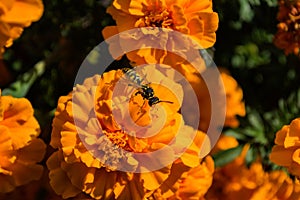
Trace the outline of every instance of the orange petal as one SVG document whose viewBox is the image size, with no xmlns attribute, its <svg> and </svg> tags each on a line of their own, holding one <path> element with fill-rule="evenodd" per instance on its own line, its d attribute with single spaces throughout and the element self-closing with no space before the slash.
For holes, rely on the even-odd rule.
<svg viewBox="0 0 300 200">
<path fill-rule="evenodd" d="M 80 160 L 88 167 L 100 168 L 103 165 L 100 162 L 100 160 L 94 157 L 91 153 L 91 152 L 85 149 L 84 150 L 82 149 L 78 150 L 76 149 L 75 148 L 74 153 L 76 157 L 80 157 Z"/>
<path fill-rule="evenodd" d="M 191 32 L 190 34 L 194 37 L 193 38 L 202 46 L 200 47 L 207 48 L 213 46 L 216 40 L 216 36 L 215 31 L 217 30 L 218 26 L 218 22 L 219 22 L 217 13 L 200 13 L 198 17 L 197 18 L 193 18 L 188 22 L 188 26 Z M 197 27 L 202 27 L 198 30 Z"/>
<path fill-rule="evenodd" d="M 298 119 L 294 119 L 291 123 L 290 126 L 290 130 L 288 134 L 290 136 L 292 136 L 300 138 L 300 118 L 296 118 Z"/>
<path fill-rule="evenodd" d="M 113 188 L 116 182 L 117 173 L 115 172 L 108 172 L 103 168 L 98 170 L 97 170 L 94 175 L 94 181 L 92 184 L 88 185 L 86 190 L 88 190 L 93 198 L 100 199 L 111 199 L 113 194 Z"/>
<path fill-rule="evenodd" d="M 8 151 L 13 149 L 12 146 L 12 141 L 10 135 L 11 135 L 8 128 L 4 126 L 0 125 L 0 153 L 1 155 L 4 151 L 6 153 Z"/>
<path fill-rule="evenodd" d="M 205 156 L 211 149 L 211 147 L 208 141 L 209 141 L 209 139 L 206 134 L 202 133 L 204 132 L 197 131 L 193 142 L 183 154 L 180 158 L 185 165 L 191 167 L 195 167 L 199 165 L 200 163 L 200 159 Z M 194 130 L 189 130 L 192 131 Z"/>
<path fill-rule="evenodd" d="M 174 21 L 174 23 L 176 26 L 180 26 L 186 24 L 187 21 L 185 15 L 184 16 L 184 11 L 182 7 L 178 5 L 173 5 L 171 8 L 172 13 L 172 17 Z"/>
<path fill-rule="evenodd" d="M 203 164 L 191 169 L 192 170 L 188 171 L 187 176 L 183 178 L 183 179 L 178 190 L 179 196 L 184 199 L 199 199 L 204 196 L 210 186 L 211 186 L 213 177 L 212 176 L 212 172 Z"/>
<path fill-rule="evenodd" d="M 185 12 L 186 14 L 190 14 L 200 12 L 211 12 L 212 10 L 212 2 L 209 0 L 192 1 L 190 0 L 178 0 L 178 5 L 179 5 L 185 8 Z"/>
<path fill-rule="evenodd" d="M 294 162 L 287 168 L 289 172 L 289 173 L 298 177 L 300 176 L 300 165 L 298 163 Z"/>
<path fill-rule="evenodd" d="M 80 193 L 81 191 L 74 186 L 73 186 L 68 177 L 65 171 L 63 171 L 60 167 L 61 160 L 59 157 L 59 152 L 56 152 L 51 155 L 47 161 L 47 165 L 50 171 L 49 176 L 50 180 L 50 184 L 55 192 L 59 195 L 63 195 L 63 198 L 68 198 L 73 197 Z"/>
<path fill-rule="evenodd" d="M 22 162 L 23 163 L 30 164 L 28 163 L 34 164 L 32 163 L 40 162 L 44 157 L 46 150 L 46 146 L 43 140 L 34 138 L 36 139 L 32 139 L 28 145 L 23 148 L 18 150 L 17 152 L 18 160 Z"/>
<path fill-rule="evenodd" d="M 273 145 L 272 151 L 269 157 L 271 161 L 281 166 L 290 166 L 292 162 L 292 156 L 295 150 L 294 148 L 285 149 L 285 148 L 281 146 L 275 145 L 274 147 Z"/>
<path fill-rule="evenodd" d="M 121 59 L 121 58 L 124 53 L 121 46 L 120 45 L 119 36 L 117 35 L 119 32 L 117 26 L 107 26 L 102 30 L 102 34 L 105 40 L 109 45 L 109 51 L 111 55 L 113 58 L 118 60 Z M 109 38 L 112 37 L 113 35 L 113 38 Z"/>
<path fill-rule="evenodd" d="M 64 153 L 65 156 L 68 156 L 73 153 L 73 151 L 77 143 L 77 136 L 78 138 L 77 132 L 67 131 L 62 131 L 61 134 L 61 139 L 62 149 Z"/>
<path fill-rule="evenodd" d="M 147 3 L 145 1 L 143 2 L 140 1 L 140 2 L 128 0 L 115 0 L 112 5 L 116 8 L 116 9 L 121 10 L 129 14 L 130 13 L 129 11 L 131 2 L 132 2 L 132 6 L 131 10 L 133 13 L 134 14 L 139 15 L 143 15 L 142 8 L 143 4 Z"/>
<path fill-rule="evenodd" d="M 299 146 L 298 147 L 300 146 L 300 141 L 298 136 L 290 136 L 289 133 L 289 131 L 287 135 L 287 136 L 284 141 L 284 147 L 286 148 Z"/>
<path fill-rule="evenodd" d="M 141 173 L 141 179 L 143 180 L 144 184 L 143 186 L 147 189 L 150 190 L 154 190 L 158 188 L 168 177 L 170 173 L 170 169 L 169 167 L 165 167 L 161 169 L 156 171 L 144 173 Z"/>
<path fill-rule="evenodd" d="M 239 143 L 238 142 L 235 137 L 231 136 L 224 135 L 222 134 L 214 147 L 212 152 L 211 153 L 213 154 L 221 150 L 224 150 L 232 148 L 237 147 Z"/>
<path fill-rule="evenodd" d="M 14 3 L 11 9 L 2 16 L 1 15 L 1 20 L 2 20 L 8 23 L 21 24 L 23 24 L 27 26 L 29 25 L 28 23 L 32 21 L 36 21 L 39 20 L 42 15 L 44 9 L 43 4 L 41 0 L 26 0 L 24 1 L 14 1 Z"/>
<path fill-rule="evenodd" d="M 23 123 L 33 116 L 33 109 L 28 99 L 22 98 L 17 99 L 10 96 L 2 96 L 1 99 L 3 100 L 1 100 L 4 107 L 4 115 L 5 121 L 1 122 L 1 124 L 16 126 L 20 125 L 20 123 Z"/>
<path fill-rule="evenodd" d="M 289 126 L 286 125 L 284 126 L 276 133 L 275 144 L 280 145 L 282 145 L 283 147 L 285 139 L 287 136 L 287 134 L 289 130 Z"/>
<path fill-rule="evenodd" d="M 61 166 L 61 168 L 65 171 L 71 182 L 75 187 L 81 190 L 83 190 L 85 186 L 85 184 L 89 183 L 93 183 L 94 180 L 89 180 L 87 179 L 90 172 L 91 173 L 93 174 L 95 171 L 95 169 L 86 167 L 83 163 L 79 163 L 69 164 L 63 162 Z"/>
<path fill-rule="evenodd" d="M 21 127 L 10 128 L 11 136 L 12 134 L 13 145 L 14 149 L 19 149 L 25 146 L 31 141 L 33 137 L 38 135 L 40 131 L 39 127 L 33 128 L 26 126 L 19 126 Z M 32 126 L 37 125 L 38 127 L 38 124 L 35 118 L 32 118 L 32 120 L 30 120 L 29 119 L 28 124 L 34 125 Z"/>
<path fill-rule="evenodd" d="M 28 165 L 22 162 L 20 162 L 17 160 L 10 169 L 14 172 L 13 173 L 12 175 L 15 181 L 16 186 L 24 185 L 33 180 L 39 180 L 41 177 L 44 169 L 43 166 L 39 165 L 31 164 Z"/>
<path fill-rule="evenodd" d="M 1 1 L 0 3 L 0 7 L 1 13 L 5 13 L 12 8 L 15 1 L 13 0 L 8 0 L 6 1 Z"/>
<path fill-rule="evenodd" d="M 295 150 L 292 156 L 293 161 L 299 164 L 300 164 L 300 149 L 296 149 L 298 150 Z"/>
<path fill-rule="evenodd" d="M 107 13 L 111 14 L 116 21 L 117 24 L 118 32 L 122 32 L 130 29 L 135 28 L 135 25 L 138 19 L 136 16 L 127 14 L 124 12 L 118 10 L 113 7 L 108 7 L 107 9 Z"/>
<path fill-rule="evenodd" d="M 13 178 L 11 176 L 7 176 L 1 175 L 0 178 L 0 191 L 1 193 L 5 193 L 13 191 L 15 188 L 15 184 Z"/>
</svg>

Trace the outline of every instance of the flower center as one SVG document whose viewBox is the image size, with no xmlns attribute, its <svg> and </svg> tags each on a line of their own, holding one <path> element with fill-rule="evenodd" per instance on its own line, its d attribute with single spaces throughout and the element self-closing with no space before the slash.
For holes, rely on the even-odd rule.
<svg viewBox="0 0 300 200">
<path fill-rule="evenodd" d="M 124 165 L 134 167 L 136 164 L 135 160 L 132 157 L 131 152 L 121 150 L 123 149 L 118 146 L 124 144 L 124 147 L 126 147 L 125 143 L 120 142 L 120 140 L 115 140 L 115 138 L 108 134 L 108 135 L 99 138 L 98 141 L 99 147 L 98 145 L 97 151 L 98 155 L 97 156 L 100 160 L 103 165 L 105 166 L 107 171 L 113 171 L 117 170 L 120 166 Z"/>
<path fill-rule="evenodd" d="M 140 27 L 153 27 L 168 28 L 172 28 L 173 24 L 173 20 L 169 11 L 165 9 L 166 10 L 159 11 L 161 12 L 154 10 L 156 11 L 149 11 L 147 12 L 145 17 L 140 19 L 140 23 L 138 23 Z"/>
<path fill-rule="evenodd" d="M 122 131 L 117 131 L 115 132 L 105 132 L 106 137 L 114 144 L 121 148 L 122 148 L 127 151 L 132 151 L 132 150 L 129 145 L 128 142 L 128 136 Z"/>
</svg>

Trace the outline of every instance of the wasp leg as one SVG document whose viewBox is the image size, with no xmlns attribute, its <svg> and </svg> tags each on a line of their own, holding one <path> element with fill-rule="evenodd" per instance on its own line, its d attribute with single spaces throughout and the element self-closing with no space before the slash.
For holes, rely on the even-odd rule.
<svg viewBox="0 0 300 200">
<path fill-rule="evenodd" d="M 138 94 L 142 95 L 143 93 L 142 92 L 138 90 L 134 95 L 135 96 L 139 95 Z"/>
<path fill-rule="evenodd" d="M 140 120 L 143 116 L 143 115 L 147 113 L 148 112 L 144 109 L 143 108 L 144 105 L 146 101 L 144 101 L 143 106 L 140 107 L 140 111 L 137 113 L 139 116 L 135 121 L 135 123 Z"/>
</svg>

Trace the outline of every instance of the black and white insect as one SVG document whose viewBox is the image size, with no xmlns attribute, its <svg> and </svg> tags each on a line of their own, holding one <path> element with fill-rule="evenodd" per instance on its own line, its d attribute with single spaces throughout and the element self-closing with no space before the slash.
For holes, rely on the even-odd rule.
<svg viewBox="0 0 300 200">
<path fill-rule="evenodd" d="M 147 84 L 143 84 L 143 79 L 134 69 L 128 68 L 123 68 L 122 70 L 123 72 L 130 81 L 130 82 L 138 87 L 138 91 L 134 94 L 137 95 L 141 95 L 143 99 L 148 101 L 148 105 L 151 107 L 154 105 L 162 102 L 174 104 L 170 101 L 161 100 L 156 96 L 154 95 L 154 91 L 152 87 L 151 87 L 149 83 Z"/>
</svg>

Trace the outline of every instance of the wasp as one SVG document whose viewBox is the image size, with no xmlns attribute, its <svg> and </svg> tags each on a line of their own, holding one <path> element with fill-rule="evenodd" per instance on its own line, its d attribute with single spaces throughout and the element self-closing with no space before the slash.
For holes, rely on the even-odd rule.
<svg viewBox="0 0 300 200">
<path fill-rule="evenodd" d="M 137 86 L 139 87 L 137 92 L 134 94 L 136 95 L 140 94 L 144 100 L 148 100 L 148 104 L 151 108 L 154 105 L 162 102 L 174 104 L 172 103 L 174 102 L 161 100 L 156 96 L 154 95 L 154 91 L 152 87 L 148 84 L 142 84 L 143 80 L 139 74 L 133 69 L 129 68 L 123 68 L 122 70 L 123 72 L 129 80 Z"/>
</svg>

